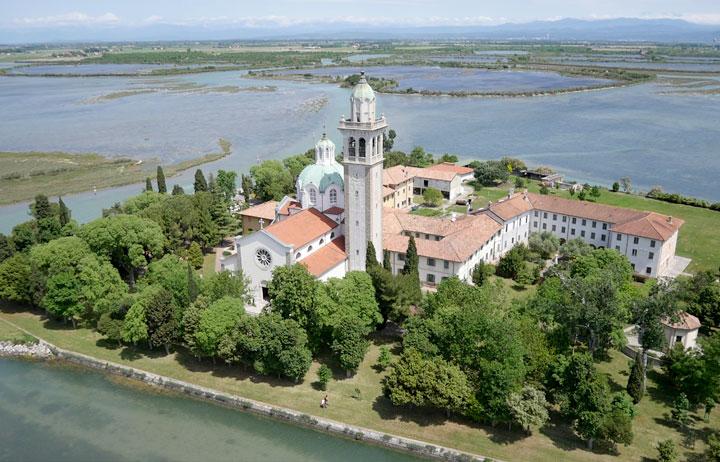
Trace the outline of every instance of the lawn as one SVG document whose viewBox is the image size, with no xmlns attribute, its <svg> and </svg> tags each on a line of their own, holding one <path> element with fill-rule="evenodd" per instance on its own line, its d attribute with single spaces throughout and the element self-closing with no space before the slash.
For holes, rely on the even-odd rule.
<svg viewBox="0 0 720 462">
<path fill-rule="evenodd" d="M 296 384 L 257 375 L 237 367 L 213 366 L 208 362 L 198 362 L 183 350 L 175 351 L 170 355 L 109 345 L 94 331 L 82 328 L 73 331 L 68 325 L 45 320 L 39 315 L 16 311 L 9 305 L 0 305 L 0 319 L 5 319 L 60 347 L 238 395 L 355 425 L 435 443 L 494 458 L 509 460 L 559 461 L 637 461 L 644 457 L 652 458 L 656 455 L 653 447 L 658 440 L 671 438 L 679 440 L 680 436 L 676 430 L 665 425 L 666 399 L 651 383 L 650 395 L 640 406 L 640 413 L 635 422 L 635 443 L 627 448 L 621 447 L 619 457 L 600 452 L 591 452 L 584 449 L 584 444 L 563 425 L 550 424 L 528 438 L 519 432 L 510 432 L 504 427 L 491 428 L 456 419 L 447 419 L 440 413 L 416 410 L 412 411 L 395 409 L 381 394 L 381 380 L 384 373 L 374 369 L 381 344 L 392 348 L 397 345 L 391 340 L 376 339 L 356 375 L 351 378 L 336 370 L 327 392 L 330 404 L 328 409 L 319 409 L 319 402 L 324 392 L 315 388 L 316 374 L 319 364 L 315 361 L 303 382 Z M 601 364 L 603 371 L 608 372 L 619 388 L 626 380 L 622 373 L 627 369 L 627 359 L 620 354 L 613 354 L 610 362 Z M 720 424 L 716 411 L 710 424 L 716 427 Z M 697 451 L 703 450 L 703 444 L 697 443 Z"/>
<path fill-rule="evenodd" d="M 32 343 L 37 340 L 33 337 L 16 328 L 4 320 L 0 319 L 0 342 L 25 343 Z"/>
<path fill-rule="evenodd" d="M 717 270 L 720 265 L 720 212 L 678 204 L 674 204 L 646 198 L 642 196 L 622 193 L 614 193 L 606 189 L 601 189 L 601 195 L 597 201 L 598 203 L 647 211 L 651 211 L 683 219 L 685 223 L 680 230 L 676 253 L 681 256 L 689 257 L 693 260 L 686 271 L 693 272 L 708 270 Z M 484 203 L 478 198 L 481 207 L 487 205 L 487 200 L 495 201 L 506 194 L 511 185 L 507 184 L 496 187 L 484 187 L 477 191 L 478 196 L 482 196 Z M 565 198 L 572 199 L 568 191 L 551 189 L 550 194 Z M 527 189 L 531 192 L 539 192 L 539 184 L 535 182 L 529 182 Z"/>
</svg>

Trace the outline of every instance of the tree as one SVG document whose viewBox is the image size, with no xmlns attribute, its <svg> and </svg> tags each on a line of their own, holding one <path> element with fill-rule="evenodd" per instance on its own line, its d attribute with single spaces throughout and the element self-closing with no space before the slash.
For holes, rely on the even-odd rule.
<svg viewBox="0 0 720 462">
<path fill-rule="evenodd" d="M 526 185 L 525 181 L 522 177 L 518 176 L 516 176 L 514 181 L 514 185 L 516 189 L 521 189 L 525 187 Z M 544 183 L 542 186 L 545 186 Z M 541 186 L 541 191 L 542 191 L 542 187 Z"/>
<path fill-rule="evenodd" d="M 257 319 L 261 341 L 258 348 L 253 365 L 258 373 L 275 375 L 279 377 L 283 376 L 297 382 L 304 377 L 308 370 L 312 361 L 311 353 L 308 347 L 307 334 L 294 319 L 282 319 L 277 313 L 262 313 Z"/>
<path fill-rule="evenodd" d="M 187 263 L 183 261 L 177 256 L 172 254 L 168 254 L 150 264 L 147 269 L 147 274 L 142 283 L 153 285 L 159 285 L 172 293 L 175 303 L 179 308 L 183 309 L 189 306 L 192 301 L 190 295 L 189 291 L 191 284 L 197 286 L 197 275 L 193 272 L 187 272 Z"/>
<path fill-rule="evenodd" d="M 550 232 L 544 231 L 544 232 L 531 234 L 528 241 L 529 249 L 530 251 L 539 255 L 542 259 L 546 260 L 552 257 L 560 248 L 560 243 L 559 238 Z"/>
<path fill-rule="evenodd" d="M 244 196 L 247 203 L 249 201 L 253 193 L 254 187 L 252 181 L 252 177 L 248 175 L 241 174 L 241 186 Z"/>
<path fill-rule="evenodd" d="M 195 350 L 201 352 L 203 356 L 214 357 L 218 356 L 218 349 L 219 343 L 223 336 L 228 335 L 245 314 L 243 302 L 241 299 L 230 297 L 225 297 L 210 304 L 207 309 L 201 311 L 199 321 L 194 334 L 194 342 Z"/>
<path fill-rule="evenodd" d="M 541 185 L 539 191 L 541 195 L 548 195 L 549 193 L 549 188 L 544 183 L 542 184 Z"/>
<path fill-rule="evenodd" d="M 690 409 L 690 403 L 685 393 L 681 393 L 673 402 L 673 406 L 671 410 L 671 414 L 672 420 L 680 426 L 684 428 L 690 421 L 689 411 Z"/>
<path fill-rule="evenodd" d="M 208 185 L 204 175 L 201 169 L 197 169 L 194 176 L 194 191 L 195 193 L 208 191 Z"/>
<path fill-rule="evenodd" d="M 276 160 L 267 160 L 257 165 L 253 165 L 250 169 L 250 174 L 255 184 L 254 192 L 256 197 L 264 201 L 273 200 L 281 200 L 285 195 L 293 192 L 294 185 L 292 176 L 289 170 L 285 168 L 281 162 Z"/>
<path fill-rule="evenodd" d="M 458 156 L 453 154 L 446 153 L 439 157 L 441 158 L 438 158 L 436 163 L 456 163 L 459 161 Z"/>
<path fill-rule="evenodd" d="M 315 301 L 318 281 L 307 270 L 305 266 L 298 264 L 290 266 L 279 266 L 273 270 L 272 278 L 268 285 L 268 292 L 273 312 L 277 313 L 283 318 L 296 320 L 300 326 L 307 329 L 311 325 L 316 323 Z"/>
<path fill-rule="evenodd" d="M 204 259 L 203 255 L 202 250 L 197 242 L 192 242 L 188 250 L 188 260 L 192 266 L 196 269 L 200 269 L 203 265 Z"/>
<path fill-rule="evenodd" d="M 332 372 L 330 368 L 326 365 L 322 364 L 317 371 L 318 381 L 322 390 L 327 390 L 327 385 L 332 377 Z"/>
<path fill-rule="evenodd" d="M 411 152 L 408 158 L 408 164 L 409 166 L 422 168 L 431 165 L 433 162 L 433 157 L 431 153 L 426 153 L 422 147 L 415 147 Z"/>
<path fill-rule="evenodd" d="M 709 435 L 708 439 L 706 453 L 705 451 L 706 459 L 710 462 L 716 462 L 720 461 L 720 435 L 716 432 Z"/>
<path fill-rule="evenodd" d="M 218 172 L 216 181 L 217 187 L 219 193 L 227 203 L 231 202 L 235 195 L 236 189 L 237 173 L 233 171 L 228 171 L 220 169 Z"/>
<path fill-rule="evenodd" d="M 673 440 L 668 439 L 668 440 L 661 441 L 657 444 L 656 448 L 658 452 L 658 462 L 677 462 L 679 455 L 676 446 Z"/>
<path fill-rule="evenodd" d="M 35 202 L 30 206 L 32 214 L 36 220 L 40 220 L 52 217 L 53 213 L 50 202 L 45 194 L 39 194 L 35 196 Z"/>
<path fill-rule="evenodd" d="M 645 391 L 645 369 L 641 354 L 638 352 L 633 363 L 628 380 L 626 389 L 628 393 L 632 398 L 634 403 L 637 404 L 641 401 Z"/>
<path fill-rule="evenodd" d="M 32 301 L 32 292 L 30 282 L 32 272 L 30 258 L 24 253 L 18 253 L 0 262 L 0 299 L 10 301 L 23 303 Z"/>
<path fill-rule="evenodd" d="M 477 181 L 484 186 L 493 186 L 499 183 L 503 183 L 509 179 L 509 175 L 508 166 L 500 161 L 495 161 L 492 160 L 488 161 L 475 163 L 475 170 L 474 174 Z"/>
<path fill-rule="evenodd" d="M 335 325 L 332 336 L 333 340 L 331 347 L 338 360 L 340 367 L 344 369 L 348 377 L 357 369 L 364 358 L 369 346 L 369 342 L 366 337 L 369 333 L 369 327 L 363 324 L 362 320 L 354 316 L 347 315 L 341 318 Z"/>
<path fill-rule="evenodd" d="M 391 151 L 394 145 L 394 142 L 397 135 L 396 131 L 392 129 L 389 129 L 386 135 L 384 136 L 383 141 L 383 147 L 385 152 L 387 152 Z"/>
<path fill-rule="evenodd" d="M 398 361 L 391 367 L 390 371 L 383 381 L 384 394 L 397 406 L 434 407 L 443 410 L 448 414 L 452 412 L 464 412 L 470 404 L 473 393 L 466 376 L 460 368 L 438 357 L 427 359 L 415 349 L 410 348 L 404 350 Z"/>
<path fill-rule="evenodd" d="M 632 190 L 632 183 L 630 177 L 621 177 L 619 181 L 622 188 L 625 193 L 630 193 Z"/>
<path fill-rule="evenodd" d="M 119 346 L 123 340 L 122 336 L 122 332 L 124 321 L 121 319 L 114 318 L 112 313 L 106 312 L 101 315 L 97 324 L 97 331 L 103 335 L 109 340 L 117 342 Z"/>
<path fill-rule="evenodd" d="M 149 286 L 139 294 L 137 303 L 141 304 L 144 312 L 148 341 L 151 348 L 162 346 L 165 348 L 166 354 L 169 354 L 169 347 L 176 340 L 179 331 L 178 326 L 177 308 L 172 293 L 163 287 L 157 286 Z"/>
<path fill-rule="evenodd" d="M 318 287 L 316 299 L 316 321 L 309 329 L 314 340 L 324 342 L 329 345 L 336 338 L 337 325 L 347 322 L 349 317 L 368 333 L 383 321 L 375 295 L 375 289 L 371 278 L 366 272 L 353 271 L 347 273 L 343 279 L 332 278 Z"/>
<path fill-rule="evenodd" d="M 185 193 L 184 189 L 180 185 L 176 184 L 174 185 L 173 186 L 172 193 L 170 193 L 174 196 L 180 195 L 184 195 Z"/>
<path fill-rule="evenodd" d="M 522 270 L 526 266 L 525 261 L 527 254 L 527 248 L 524 244 L 520 244 L 513 247 L 504 255 L 500 259 L 496 268 L 496 274 L 504 278 L 515 279 Z"/>
<path fill-rule="evenodd" d="M 387 250 L 383 250 L 383 268 L 389 271 L 392 271 L 391 256 L 390 252 Z"/>
<path fill-rule="evenodd" d="M 379 354 L 376 365 L 380 370 L 384 371 L 389 367 L 391 363 L 391 359 L 390 350 L 385 346 L 381 346 L 379 350 Z"/>
<path fill-rule="evenodd" d="M 157 165 L 156 179 L 158 190 L 159 193 L 164 194 L 167 192 L 167 189 L 165 176 L 162 167 L 159 165 Z"/>
<path fill-rule="evenodd" d="M 374 268 L 379 267 L 379 265 L 374 245 L 372 241 L 368 241 L 366 248 L 366 271 L 369 271 Z"/>
<path fill-rule="evenodd" d="M 596 200 L 600 197 L 601 193 L 599 187 L 596 185 L 594 185 L 590 190 L 590 191 L 589 195 Z"/>
<path fill-rule="evenodd" d="M 521 426 L 526 433 L 531 434 L 531 427 L 542 427 L 549 419 L 548 409 L 549 404 L 547 402 L 543 392 L 531 386 L 524 386 L 521 392 L 509 394 L 508 405 L 513 421 Z"/>
<path fill-rule="evenodd" d="M 60 226 L 64 226 L 70 223 L 71 217 L 71 212 L 60 196 L 58 199 L 59 216 Z"/>
<path fill-rule="evenodd" d="M 130 308 L 125 317 L 121 331 L 122 340 L 126 342 L 132 343 L 135 345 L 139 342 L 147 340 L 148 336 L 148 332 L 145 315 L 145 310 L 143 305 L 135 303 Z"/>
<path fill-rule="evenodd" d="M 201 293 L 211 302 L 213 302 L 227 296 L 242 299 L 247 302 L 249 298 L 249 294 L 246 280 L 241 272 L 234 273 L 227 270 L 223 270 L 212 274 L 204 278 Z"/>
<path fill-rule="evenodd" d="M 150 177 L 146 177 L 146 183 L 145 187 L 144 192 L 153 192 L 153 190 L 152 181 Z"/>
<path fill-rule="evenodd" d="M 472 282 L 477 286 L 481 286 L 487 282 L 491 276 L 495 274 L 495 267 L 481 260 L 473 269 L 472 274 Z"/>
<path fill-rule="evenodd" d="M 423 203 L 428 206 L 435 207 L 442 205 L 443 197 L 442 193 L 438 189 L 432 188 L 427 188 L 423 193 Z"/>
<path fill-rule="evenodd" d="M 620 188 L 620 185 L 617 181 L 613 183 L 611 188 L 612 192 L 618 192 Z"/>
<path fill-rule="evenodd" d="M 411 235 L 409 238 L 407 250 L 405 254 L 405 263 L 402 269 L 402 274 L 408 275 L 416 277 L 419 282 L 419 258 L 415 241 L 414 236 Z"/>
<path fill-rule="evenodd" d="M 665 335 L 662 323 L 665 319 L 675 319 L 678 313 L 676 284 L 660 281 L 652 288 L 649 296 L 641 299 L 633 304 L 632 313 L 638 328 L 638 334 L 642 351 L 642 365 L 643 379 L 642 383 L 643 391 L 647 370 L 647 353 L 649 349 L 661 350 L 665 343 Z"/>
<path fill-rule="evenodd" d="M 116 215 L 96 220 L 83 226 L 78 234 L 90 247 L 97 254 L 109 258 L 113 265 L 130 280 L 130 285 L 134 285 L 135 279 L 139 271 L 145 268 L 149 261 L 162 255 L 165 241 L 161 228 L 151 220 L 135 216 L 125 215 Z"/>
<path fill-rule="evenodd" d="M 284 159 L 283 164 L 288 170 L 292 176 L 293 182 L 297 180 L 298 177 L 302 171 L 305 167 L 314 163 L 314 158 L 310 158 L 304 155 L 296 155 Z"/>
<path fill-rule="evenodd" d="M 15 252 L 21 252 L 29 248 L 37 242 L 37 222 L 33 220 L 21 223 L 13 227 L 9 241 L 11 242 Z"/>
</svg>

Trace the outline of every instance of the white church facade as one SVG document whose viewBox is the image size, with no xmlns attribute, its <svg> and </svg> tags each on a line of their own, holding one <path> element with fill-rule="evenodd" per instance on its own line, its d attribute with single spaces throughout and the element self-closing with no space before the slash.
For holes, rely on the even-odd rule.
<svg viewBox="0 0 720 462">
<path fill-rule="evenodd" d="M 296 183 L 296 198 L 287 197 L 274 204 L 274 214 L 265 203 L 256 207 L 260 213 L 245 211 L 250 215 L 258 215 L 253 232 L 235 238 L 236 255 L 223 266 L 230 270 L 241 270 L 249 280 L 255 308 L 263 307 L 267 298 L 267 287 L 275 267 L 301 263 L 319 280 L 345 276 L 347 271 L 364 270 L 368 242 L 373 242 L 378 260 L 382 260 L 383 250 L 389 252 L 393 273 L 402 269 L 410 235 L 415 239 L 419 257 L 420 278 L 424 284 L 434 285 L 453 275 L 470 282 L 473 267 L 481 261 L 495 263 L 516 244 L 527 243 L 530 233 L 548 231 L 565 240 L 579 238 L 597 247 L 614 248 L 629 258 L 637 274 L 650 277 L 660 277 L 668 275 L 682 221 L 657 214 L 527 193 L 517 193 L 472 214 L 439 218 L 414 215 L 405 207 L 383 207 L 387 194 L 388 173 L 383 172 L 383 143 L 387 122 L 384 115 L 376 115 L 376 96 L 363 75 L 350 96 L 350 116 L 341 118 L 338 128 L 343 137 L 342 164 L 336 161 L 334 143 L 324 135 L 315 145 L 315 162 L 301 171 Z M 442 171 L 453 170 L 448 166 L 443 166 Z"/>
</svg>

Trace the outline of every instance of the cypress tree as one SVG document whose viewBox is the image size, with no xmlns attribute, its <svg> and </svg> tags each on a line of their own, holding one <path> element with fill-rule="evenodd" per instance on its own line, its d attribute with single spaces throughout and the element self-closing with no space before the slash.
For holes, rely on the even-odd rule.
<svg viewBox="0 0 720 462">
<path fill-rule="evenodd" d="M 641 400 L 644 394 L 644 370 L 642 358 L 639 351 L 636 355 L 635 360 L 630 372 L 626 389 L 635 404 L 638 404 Z"/>
<path fill-rule="evenodd" d="M 151 192 L 153 191 L 152 182 L 150 177 L 147 177 L 146 180 L 146 184 L 145 191 L 147 192 Z"/>
<path fill-rule="evenodd" d="M 163 170 L 161 166 L 157 166 L 157 172 L 156 176 L 158 191 L 160 193 L 165 194 L 167 191 L 165 176 Z"/>
<path fill-rule="evenodd" d="M 390 252 L 384 249 L 383 254 L 383 266 L 386 270 L 391 271 L 392 271 L 390 255 Z"/>
<path fill-rule="evenodd" d="M 408 246 L 405 257 L 405 265 L 402 270 L 402 274 L 409 275 L 413 275 L 419 279 L 419 259 L 416 246 L 415 240 L 413 236 L 410 236 Z"/>
<path fill-rule="evenodd" d="M 378 264 L 375 248 L 372 242 L 368 240 L 366 250 L 366 271 L 376 267 Z"/>
<path fill-rule="evenodd" d="M 194 186 L 194 193 L 200 192 L 207 191 L 208 187 L 206 180 L 201 169 L 197 169 L 195 173 Z"/>
<path fill-rule="evenodd" d="M 64 202 L 61 197 L 58 198 L 59 214 L 59 218 L 61 226 L 64 226 L 70 222 L 71 217 L 71 213 L 69 209 Z"/>
<path fill-rule="evenodd" d="M 180 185 L 176 184 L 173 186 L 172 195 L 183 195 L 185 194 L 184 190 Z"/>
<path fill-rule="evenodd" d="M 217 183 L 215 177 L 213 173 L 208 174 L 207 186 L 207 190 L 211 192 L 216 192 L 217 187 Z"/>
<path fill-rule="evenodd" d="M 199 294 L 199 289 L 195 277 L 195 273 L 189 260 L 187 263 L 188 293 L 190 303 L 193 303 L 197 298 Z"/>
</svg>

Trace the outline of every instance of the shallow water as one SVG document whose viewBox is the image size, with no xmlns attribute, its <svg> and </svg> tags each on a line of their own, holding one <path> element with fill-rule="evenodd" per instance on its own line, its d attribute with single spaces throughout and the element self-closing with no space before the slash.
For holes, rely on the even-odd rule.
<svg viewBox="0 0 720 462">
<path fill-rule="evenodd" d="M 341 140 L 335 128 L 341 114 L 348 114 L 349 90 L 333 85 L 244 78 L 243 73 L 234 71 L 159 78 L 101 77 L 80 78 L 0 77 L 0 105 L 8 115 L 0 124 L 0 151 L 47 151 L 96 152 L 112 156 L 159 157 L 168 164 L 218 150 L 217 142 L 222 136 L 233 143 L 233 155 L 202 167 L 206 172 L 222 168 L 245 172 L 258 159 L 281 158 L 310 149 L 325 129 L 341 150 Z M 457 153 L 462 159 L 518 156 L 533 165 L 548 165 L 577 180 L 608 185 L 622 176 L 630 176 L 635 187 L 645 191 L 658 184 L 670 191 L 720 201 L 720 116 L 718 95 L 676 94 L 667 85 L 654 83 L 621 88 L 533 98 L 470 98 L 379 95 L 379 111 L 386 113 L 391 127 L 397 131 L 396 149 L 409 150 L 419 145 L 434 153 Z M 81 222 L 100 216 L 101 210 L 142 190 L 141 184 L 63 197 Z M 0 233 L 27 219 L 27 203 L 0 207 Z M 149 87 L 157 91 L 95 102 L 99 96 Z M 194 170 L 167 182 L 191 189 Z M 200 88 L 240 87 L 236 93 L 196 91 Z M 182 90 L 182 85 L 194 86 L 189 91 Z"/>
<path fill-rule="evenodd" d="M 408 455 L 370 446 L 206 403 L 142 388 L 129 388 L 111 381 L 100 373 L 54 365 L 0 359 L 0 461 L 101 461 L 105 462 L 138 460 L 153 461 L 256 461 L 260 460 L 292 462 L 309 461 L 407 461 L 418 460 Z"/>
<path fill-rule="evenodd" d="M 80 75 L 103 74 L 145 74 L 157 69 L 165 69 L 179 67 L 196 67 L 193 65 L 176 66 L 171 64 L 80 64 L 75 65 L 71 64 L 58 64 L 56 65 L 44 65 L 22 66 L 13 70 L 13 74 L 41 75 L 39 74 L 71 74 Z"/>
</svg>

